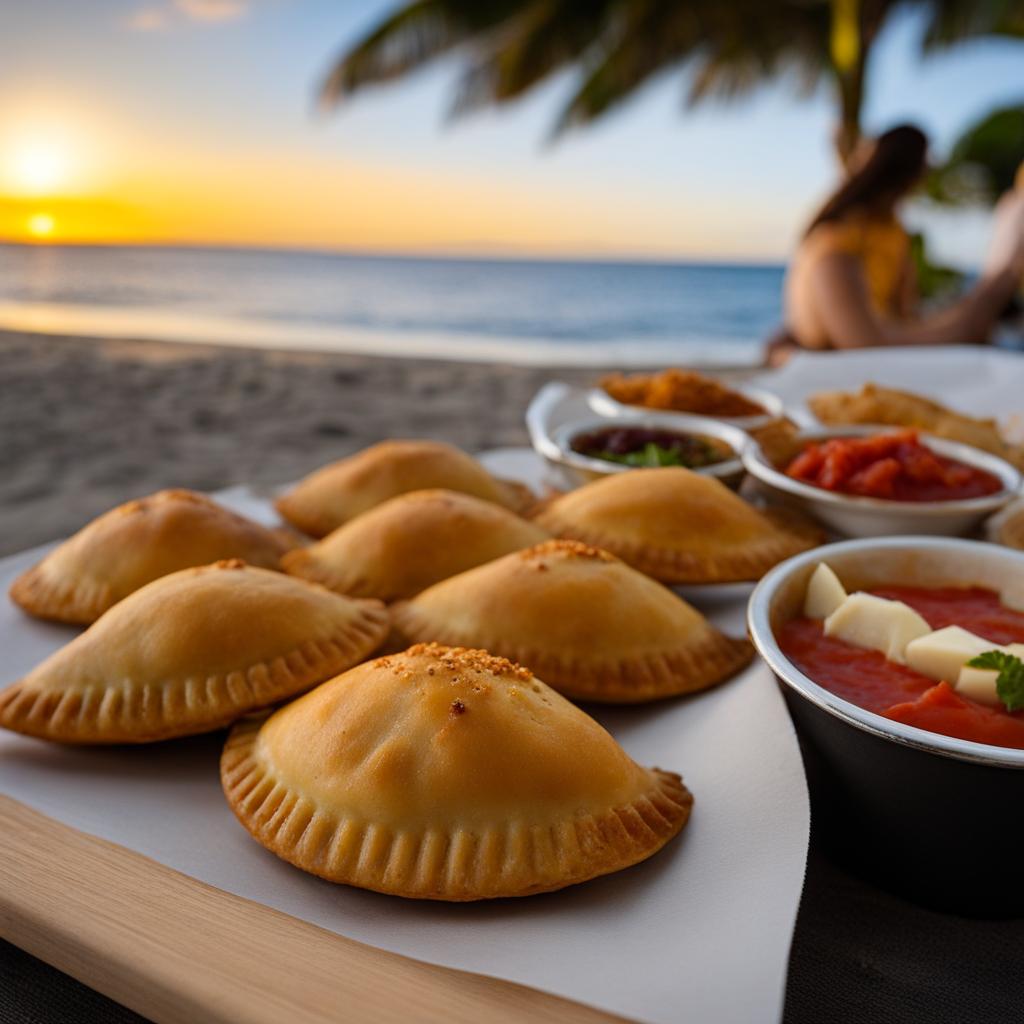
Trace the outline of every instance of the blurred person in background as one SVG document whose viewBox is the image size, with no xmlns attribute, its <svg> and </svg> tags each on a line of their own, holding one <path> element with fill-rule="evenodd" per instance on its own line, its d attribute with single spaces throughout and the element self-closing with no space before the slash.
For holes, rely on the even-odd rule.
<svg viewBox="0 0 1024 1024">
<path fill-rule="evenodd" d="M 1021 281 L 1024 270 L 1024 189 L 1020 185 L 1001 200 L 995 215 L 996 228 L 986 263 L 978 282 L 953 305 L 933 313 L 921 313 L 909 236 L 898 219 L 898 206 L 913 190 L 927 170 L 927 137 L 916 127 L 905 125 L 891 129 L 873 141 L 866 142 L 848 177 L 824 204 L 803 235 L 788 272 L 785 287 L 786 329 L 768 345 L 768 361 L 776 366 L 800 349 L 821 350 L 880 346 L 985 343 Z"/>
</svg>

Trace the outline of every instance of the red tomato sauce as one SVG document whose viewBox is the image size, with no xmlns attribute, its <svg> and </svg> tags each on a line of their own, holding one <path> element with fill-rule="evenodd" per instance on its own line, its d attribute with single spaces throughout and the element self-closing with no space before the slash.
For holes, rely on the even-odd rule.
<svg viewBox="0 0 1024 1024">
<path fill-rule="evenodd" d="M 785 624 L 776 635 L 781 649 L 804 674 L 828 690 L 858 706 L 900 722 L 953 737 L 1000 746 L 1024 749 L 1024 711 L 1010 712 L 1003 707 L 989 707 L 959 696 L 948 682 L 939 683 L 907 667 L 887 660 L 882 653 L 859 648 L 825 635 L 820 621 L 800 617 Z M 997 593 L 981 588 L 939 588 L 891 587 L 871 591 L 879 597 L 903 601 L 918 611 L 934 630 L 955 624 L 997 644 L 1024 642 L 1024 614 L 1003 606 Z"/>
<path fill-rule="evenodd" d="M 788 476 L 823 489 L 856 496 L 915 502 L 950 501 L 984 496 L 1000 491 L 1003 486 L 999 478 L 988 472 L 936 453 L 920 442 L 916 430 L 906 430 L 865 437 L 834 438 L 820 443 L 811 443 L 784 470 Z"/>
</svg>

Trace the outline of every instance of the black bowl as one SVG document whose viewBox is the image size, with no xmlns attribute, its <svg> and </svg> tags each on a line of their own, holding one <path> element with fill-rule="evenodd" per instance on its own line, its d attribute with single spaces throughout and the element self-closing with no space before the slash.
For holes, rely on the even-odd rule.
<svg viewBox="0 0 1024 1024">
<path fill-rule="evenodd" d="M 754 643 L 779 680 L 801 742 L 811 792 L 812 829 L 835 858 L 884 887 L 934 909 L 978 917 L 1024 916 L 1024 888 L 1015 880 L 1024 798 L 1024 751 L 951 738 L 892 721 L 851 704 L 809 679 L 783 654 L 775 639 L 775 628 L 801 613 L 807 582 L 817 563 L 828 562 L 849 590 L 889 585 L 946 586 L 983 586 L 1000 592 L 1007 603 L 1024 608 L 1024 554 L 984 543 L 932 537 L 899 537 L 850 541 L 822 547 L 782 563 L 763 579 L 751 597 L 747 618 Z"/>
</svg>

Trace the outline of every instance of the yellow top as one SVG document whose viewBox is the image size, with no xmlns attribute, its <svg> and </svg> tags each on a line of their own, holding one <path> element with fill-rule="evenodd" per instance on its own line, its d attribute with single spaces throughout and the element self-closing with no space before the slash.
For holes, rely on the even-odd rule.
<svg viewBox="0 0 1024 1024">
<path fill-rule="evenodd" d="M 873 309 L 881 316 L 891 317 L 900 315 L 900 290 L 910 252 L 910 239 L 903 227 L 895 220 L 872 220 L 853 218 L 844 221 L 824 224 L 816 228 L 808 238 L 821 255 L 831 252 L 841 252 L 857 257 L 863 266 L 865 281 Z"/>
</svg>

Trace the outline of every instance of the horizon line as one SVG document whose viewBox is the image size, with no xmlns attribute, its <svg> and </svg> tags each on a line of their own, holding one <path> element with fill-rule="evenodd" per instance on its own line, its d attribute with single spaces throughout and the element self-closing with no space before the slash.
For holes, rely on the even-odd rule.
<svg viewBox="0 0 1024 1024">
<path fill-rule="evenodd" d="M 455 262 L 462 261 L 508 263 L 585 263 L 617 265 L 702 266 L 720 266 L 733 268 L 772 269 L 784 268 L 788 262 L 785 257 L 765 257 L 682 254 L 602 253 L 591 255 L 581 252 L 552 253 L 547 251 L 531 252 L 439 248 L 435 249 L 385 249 L 287 244 L 226 242 L 194 240 L 61 240 L 0 238 L 0 248 L 34 249 L 158 249 L 187 251 L 199 251 L 285 253 L 377 259 L 400 259 Z"/>
</svg>

